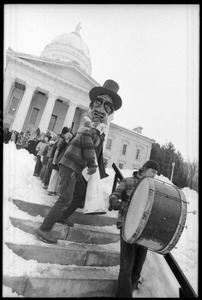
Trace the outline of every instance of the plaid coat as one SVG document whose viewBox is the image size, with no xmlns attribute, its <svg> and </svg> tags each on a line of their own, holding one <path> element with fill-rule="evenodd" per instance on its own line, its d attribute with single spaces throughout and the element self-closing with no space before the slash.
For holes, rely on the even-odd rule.
<svg viewBox="0 0 202 300">
<path fill-rule="evenodd" d="M 96 163 L 96 156 L 94 146 L 93 137 L 91 131 L 87 128 L 83 128 L 78 131 L 76 135 L 71 141 L 68 145 L 66 150 L 62 158 L 59 163 L 64 165 L 69 168 L 73 169 L 80 177 L 83 170 L 86 166 L 89 167 L 93 167 L 97 166 Z"/>
</svg>

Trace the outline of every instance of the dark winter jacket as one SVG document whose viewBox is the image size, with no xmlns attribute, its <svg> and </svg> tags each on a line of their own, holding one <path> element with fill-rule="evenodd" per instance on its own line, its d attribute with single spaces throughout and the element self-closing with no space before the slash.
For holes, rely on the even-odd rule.
<svg viewBox="0 0 202 300">
<path fill-rule="evenodd" d="M 66 150 L 67 144 L 64 137 L 61 137 L 58 141 L 56 145 L 56 148 L 54 152 L 55 155 L 55 151 L 58 150 L 58 154 L 56 159 L 55 160 L 55 164 L 52 164 L 52 169 L 59 170 L 59 164 L 58 164 L 64 154 L 65 150 Z M 54 155 L 53 156 L 54 158 Z"/>
<path fill-rule="evenodd" d="M 113 201 L 113 199 L 115 200 L 120 199 L 122 200 L 121 204 L 121 208 L 119 211 L 117 222 L 117 227 L 118 229 L 122 227 L 125 217 L 126 214 L 131 200 L 131 196 L 133 191 L 140 179 L 139 179 L 136 177 L 126 177 L 128 178 L 124 178 L 119 185 L 115 190 L 109 197 L 109 202 Z"/>
<path fill-rule="evenodd" d="M 29 140 L 28 143 L 28 145 L 26 149 L 27 149 L 29 153 L 35 155 L 36 157 L 37 153 L 36 147 L 39 142 L 40 141 L 33 140 Z"/>
</svg>

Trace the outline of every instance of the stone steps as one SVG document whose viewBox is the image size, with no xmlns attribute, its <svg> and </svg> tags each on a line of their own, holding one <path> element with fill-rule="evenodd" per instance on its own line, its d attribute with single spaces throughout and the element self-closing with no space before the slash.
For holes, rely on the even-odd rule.
<svg viewBox="0 0 202 300">
<path fill-rule="evenodd" d="M 6 245 L 16 254 L 20 256 L 26 260 L 33 259 L 40 263 L 46 263 L 66 265 L 89 266 L 101 266 L 99 267 L 108 266 L 115 266 L 119 264 L 119 252 L 114 250 L 107 249 L 107 248 L 96 245 L 83 244 L 79 243 L 73 243 L 61 240 L 58 240 L 58 244 L 48 244 L 44 243 L 36 244 L 28 243 L 30 244 L 22 243 L 17 244 L 10 242 L 6 242 Z"/>
<path fill-rule="evenodd" d="M 93 244 L 103 244 L 114 243 L 118 241 L 119 241 L 119 234 L 100 229 L 96 229 L 96 225 L 94 228 L 90 228 L 83 226 L 85 225 L 81 226 L 75 224 L 75 227 L 70 227 L 56 223 L 53 228 L 52 231 L 53 236 L 57 237 L 59 239 L 78 242 L 82 243 Z M 39 222 L 33 222 L 33 221 L 16 218 L 10 217 L 11 223 L 15 226 L 28 233 L 35 234 L 35 230 L 40 227 L 41 223 Z"/>
<path fill-rule="evenodd" d="M 104 226 L 111 226 L 115 224 L 116 219 L 108 216 L 100 215 L 85 215 L 81 212 L 76 212 L 72 215 L 70 220 L 75 223 L 74 227 L 70 227 L 57 223 L 54 226 L 52 232 L 58 239 L 57 244 L 47 244 L 39 240 L 35 235 L 35 230 L 40 227 L 40 222 L 33 221 L 33 219 L 21 219 L 17 217 L 9 217 L 12 225 L 27 233 L 32 234 L 32 238 L 26 242 L 5 241 L 5 243 L 9 249 L 26 261 L 33 260 L 37 261 L 37 265 L 36 269 L 26 269 L 26 275 L 17 273 L 10 275 L 5 274 L 3 277 L 3 284 L 11 288 L 15 292 L 24 297 L 115 297 L 119 265 L 119 250 L 113 245 L 119 245 L 119 233 L 115 233 L 105 229 Z M 45 217 L 51 208 L 43 205 L 28 203 L 21 200 L 13 200 L 13 203 L 20 209 L 32 216 L 40 216 Z"/>
<path fill-rule="evenodd" d="M 117 275 L 113 271 L 102 268 L 89 267 L 85 266 L 63 266 L 59 267 L 57 266 L 49 267 L 44 266 L 43 273 L 38 275 L 22 276 L 4 276 L 3 284 L 11 288 L 15 292 L 24 297 L 45 297 L 49 298 L 54 297 L 80 297 L 78 298 L 87 297 L 114 297 L 116 291 L 116 287 Z"/>
<path fill-rule="evenodd" d="M 107 216 L 106 214 L 104 215 L 84 215 L 83 212 L 76 211 L 70 216 L 69 220 L 73 222 L 74 223 L 85 225 L 98 226 L 109 226 L 116 225 L 116 218 Z M 17 199 L 12 199 L 12 202 L 21 210 L 28 213 L 32 216 L 38 216 L 38 215 L 44 218 L 46 217 L 51 208 L 50 206 L 38 204 L 36 203 L 29 203 L 25 201 Z"/>
</svg>

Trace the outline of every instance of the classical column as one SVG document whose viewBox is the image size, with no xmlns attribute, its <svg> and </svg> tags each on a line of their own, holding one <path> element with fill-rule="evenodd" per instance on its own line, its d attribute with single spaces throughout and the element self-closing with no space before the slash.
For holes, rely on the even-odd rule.
<svg viewBox="0 0 202 300">
<path fill-rule="evenodd" d="M 56 95 L 49 93 L 49 98 L 48 96 L 47 102 L 42 115 L 41 118 L 39 125 L 40 131 L 45 133 L 47 132 L 50 121 L 54 107 L 56 99 L 57 101 L 58 95 Z"/>
<path fill-rule="evenodd" d="M 24 122 L 27 115 L 30 104 L 34 93 L 36 89 L 36 87 L 29 84 L 26 84 L 26 88 L 22 99 L 19 107 L 16 113 L 15 119 L 14 120 L 11 126 L 11 130 L 15 130 L 19 132 L 21 132 L 23 127 Z"/>
<path fill-rule="evenodd" d="M 4 74 L 4 86 L 3 91 L 4 89 L 3 100 L 3 104 L 4 102 L 3 107 L 5 111 L 5 109 L 8 101 L 8 97 L 11 91 L 11 89 L 15 81 L 15 79 L 11 77 L 7 74 Z"/>
<path fill-rule="evenodd" d="M 64 128 L 65 126 L 69 128 L 70 127 L 72 126 L 73 118 L 74 120 L 75 111 L 77 107 L 77 105 L 71 102 L 70 101 L 69 105 L 65 118 L 63 125 Z"/>
</svg>

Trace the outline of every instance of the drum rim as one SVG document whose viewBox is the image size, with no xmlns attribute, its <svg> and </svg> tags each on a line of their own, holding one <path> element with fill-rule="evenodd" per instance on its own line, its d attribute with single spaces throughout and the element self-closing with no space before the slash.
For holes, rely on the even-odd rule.
<svg viewBox="0 0 202 300">
<path fill-rule="evenodd" d="M 154 182 L 154 178 L 149 177 L 147 176 L 143 176 L 137 184 L 134 189 L 131 195 L 131 201 L 133 197 L 135 192 L 143 180 L 147 179 L 149 183 L 149 193 L 147 201 L 149 204 L 142 216 L 142 221 L 138 226 L 136 229 L 136 232 L 128 239 L 126 239 L 125 234 L 125 225 L 128 212 L 131 202 L 128 207 L 127 213 L 125 214 L 123 227 L 122 236 L 122 237 L 126 242 L 131 244 L 136 243 L 136 242 L 140 236 L 146 225 L 148 221 L 149 217 L 153 204 L 154 200 L 155 188 Z M 151 198 L 151 201 L 148 200 Z M 151 193 L 152 191 L 152 195 Z"/>
</svg>

